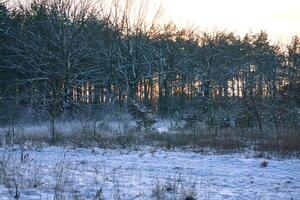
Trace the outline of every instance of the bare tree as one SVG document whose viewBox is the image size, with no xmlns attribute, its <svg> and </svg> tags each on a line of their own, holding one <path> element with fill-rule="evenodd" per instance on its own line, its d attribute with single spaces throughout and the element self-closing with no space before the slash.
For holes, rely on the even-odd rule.
<svg viewBox="0 0 300 200">
<path fill-rule="evenodd" d="M 94 59 L 95 51 L 90 46 L 90 40 L 92 35 L 87 26 L 89 19 L 89 8 L 87 4 L 82 2 L 52 0 L 54 1 L 34 1 L 30 8 L 23 7 L 19 14 L 23 21 L 20 35 L 9 35 L 16 40 L 16 44 L 13 44 L 10 49 L 18 59 L 10 64 L 27 78 L 17 80 L 22 83 L 27 92 L 27 100 L 41 107 L 46 108 L 50 119 L 50 127 L 52 138 L 52 143 L 55 143 L 55 118 L 62 112 L 69 109 L 77 98 L 81 97 L 77 89 L 82 87 L 87 83 L 89 78 L 93 76 L 97 69 L 94 68 L 92 60 Z M 80 100 L 85 102 L 85 99 Z"/>
</svg>

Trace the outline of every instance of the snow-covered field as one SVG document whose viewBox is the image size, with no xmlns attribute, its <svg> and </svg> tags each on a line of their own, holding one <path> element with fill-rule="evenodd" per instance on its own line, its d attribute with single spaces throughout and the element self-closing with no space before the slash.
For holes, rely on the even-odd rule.
<svg viewBox="0 0 300 200">
<path fill-rule="evenodd" d="M 191 152 L 158 150 L 151 148 L 136 151 L 130 150 L 79 149 L 69 149 L 58 147 L 50 147 L 38 149 L 26 149 L 22 150 L 18 147 L 12 148 L 0 148 L 0 200 L 11 199 L 16 195 L 16 188 L 18 188 L 21 200 L 48 199 L 53 199 L 55 193 L 57 199 L 94 199 L 98 190 L 98 196 L 102 196 L 106 199 L 185 199 L 187 195 L 192 195 L 198 199 L 300 199 L 300 160 L 279 160 L 275 159 L 267 160 L 267 167 L 260 167 L 262 159 L 239 154 L 223 155 L 205 155 Z"/>
</svg>

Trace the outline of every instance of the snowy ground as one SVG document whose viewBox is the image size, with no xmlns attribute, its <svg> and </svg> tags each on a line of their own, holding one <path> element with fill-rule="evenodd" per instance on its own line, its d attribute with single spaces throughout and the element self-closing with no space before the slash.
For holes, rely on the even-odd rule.
<svg viewBox="0 0 300 200">
<path fill-rule="evenodd" d="M 151 148 L 137 151 L 123 150 L 79 149 L 68 149 L 57 147 L 52 147 L 37 149 L 29 149 L 23 150 L 16 148 L 0 148 L 0 200 L 11 199 L 15 194 L 16 184 L 20 191 L 20 199 L 24 200 L 45 199 L 53 199 L 55 191 L 57 199 L 70 199 L 78 197 L 82 199 L 93 199 L 97 191 L 101 190 L 105 199 L 158 199 L 159 187 L 164 195 L 159 195 L 169 199 L 182 199 L 187 194 L 195 194 L 197 199 L 300 199 L 300 160 L 268 160 L 268 166 L 264 168 L 260 167 L 261 159 L 238 154 L 226 155 L 205 155 L 189 152 L 156 150 Z"/>
</svg>

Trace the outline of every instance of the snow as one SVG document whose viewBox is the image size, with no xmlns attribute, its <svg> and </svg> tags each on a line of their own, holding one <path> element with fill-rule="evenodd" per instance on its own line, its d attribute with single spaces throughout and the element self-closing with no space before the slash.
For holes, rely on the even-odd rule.
<svg viewBox="0 0 300 200">
<path fill-rule="evenodd" d="M 157 132 L 162 133 L 167 133 L 165 132 L 171 133 L 172 131 L 172 129 L 181 128 L 183 128 L 185 124 L 185 122 L 181 120 L 182 121 L 178 121 L 170 119 L 157 119 L 157 121 L 153 126 L 153 127 Z"/>
<path fill-rule="evenodd" d="M 169 120 L 157 120 L 157 122 L 152 126 L 160 133 L 167 132 L 171 129 L 172 125 L 172 122 Z"/>
<path fill-rule="evenodd" d="M 26 149 L 22 151 L 19 147 L 0 148 L 0 165 L 2 174 L 0 178 L 0 200 L 11 199 L 15 193 L 15 188 L 13 184 L 9 185 L 3 178 L 4 174 L 11 179 L 15 179 L 20 189 L 21 200 L 48 199 L 53 199 L 55 186 L 57 194 L 61 194 L 68 200 L 77 195 L 84 199 L 94 199 L 97 190 L 102 188 L 104 199 L 142 199 L 154 199 L 154 189 L 159 185 L 175 185 L 180 188 L 194 189 L 198 199 L 300 199 L 300 160 L 278 160 L 274 159 L 268 160 L 268 167 L 260 168 L 261 158 L 248 157 L 241 154 L 219 155 L 205 155 L 191 152 L 162 150 L 151 147 L 136 151 L 130 150 L 109 150 L 95 148 L 90 149 L 51 147 L 36 149 Z M 168 199 L 176 199 L 173 195 Z"/>
</svg>

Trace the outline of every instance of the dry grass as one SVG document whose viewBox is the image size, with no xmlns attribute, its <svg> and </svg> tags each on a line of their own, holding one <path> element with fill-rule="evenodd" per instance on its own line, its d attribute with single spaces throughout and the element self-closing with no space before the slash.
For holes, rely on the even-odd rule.
<svg viewBox="0 0 300 200">
<path fill-rule="evenodd" d="M 123 132 L 117 131 L 97 129 L 96 133 L 90 128 L 76 126 L 73 131 L 57 130 L 56 137 L 56 145 L 61 146 L 89 147 L 110 148 L 134 148 L 144 145 L 169 149 L 176 148 L 188 148 L 198 151 L 204 148 L 212 148 L 219 152 L 230 152 L 243 151 L 250 149 L 260 152 L 270 152 L 279 153 L 282 155 L 287 155 L 291 154 L 295 155 L 299 155 L 300 149 L 300 134 L 295 130 L 280 130 L 278 135 L 273 131 L 267 132 L 262 135 L 259 130 L 256 129 L 226 128 L 208 131 L 207 129 L 189 130 L 181 130 L 165 133 L 138 131 L 133 129 L 129 129 Z M 46 128 L 42 127 L 40 133 L 37 132 L 36 126 L 32 134 L 28 132 L 24 134 L 22 132 L 16 132 L 13 139 L 13 144 L 19 144 L 30 143 L 36 146 L 41 146 L 50 145 L 51 141 L 50 134 L 44 130 Z M 5 145 L 10 144 L 12 140 L 8 132 L 4 132 L 0 133 L 0 144 Z"/>
<path fill-rule="evenodd" d="M 188 187 L 181 184 L 180 181 L 176 180 L 171 181 L 173 182 L 168 182 L 163 184 L 159 182 L 158 182 L 152 190 L 152 197 L 157 200 L 164 200 L 168 199 L 181 200 L 196 200 L 197 198 L 197 193 L 195 188 L 193 185 Z"/>
</svg>

